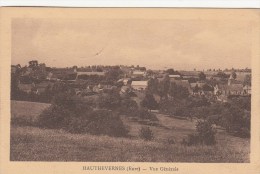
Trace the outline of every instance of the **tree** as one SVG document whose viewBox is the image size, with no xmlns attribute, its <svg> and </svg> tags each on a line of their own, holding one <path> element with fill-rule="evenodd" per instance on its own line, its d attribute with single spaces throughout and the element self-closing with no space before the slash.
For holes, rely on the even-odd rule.
<svg viewBox="0 0 260 174">
<path fill-rule="evenodd" d="M 243 84 L 246 85 L 252 86 L 251 85 L 251 75 L 248 75 L 248 74 L 244 77 L 244 81 Z"/>
<path fill-rule="evenodd" d="M 202 87 L 203 91 L 214 91 L 214 88 L 211 86 L 207 84 L 204 84 Z"/>
<path fill-rule="evenodd" d="M 155 94 L 158 93 L 158 83 L 159 83 L 157 79 L 152 79 L 154 78 L 150 79 L 148 82 L 148 85 L 147 90 L 151 93 Z"/>
<path fill-rule="evenodd" d="M 206 80 L 206 75 L 202 72 L 200 72 L 199 75 L 199 79 L 202 80 Z"/>
<path fill-rule="evenodd" d="M 121 69 L 119 68 L 121 67 L 116 67 L 118 66 L 111 68 L 106 74 L 107 81 L 108 80 L 118 80 L 123 73 Z"/>
<path fill-rule="evenodd" d="M 158 104 L 155 99 L 153 95 L 149 93 L 148 93 L 144 96 L 146 97 L 142 100 L 141 105 L 146 108 L 150 110 L 151 111 L 152 109 L 156 109 L 158 108 Z"/>
<path fill-rule="evenodd" d="M 122 113 L 131 115 L 131 114 L 135 113 L 136 110 L 138 110 L 138 106 L 136 102 L 136 101 L 133 100 L 129 97 L 127 97 L 123 99 L 122 98 L 121 105 L 120 109 Z"/>
<path fill-rule="evenodd" d="M 103 108 L 111 110 L 115 110 L 119 108 L 121 103 L 121 99 L 119 93 L 117 91 L 113 91 L 115 92 L 110 93 L 107 95 L 102 95 L 98 98 L 97 103 L 100 108 Z"/>
<path fill-rule="evenodd" d="M 231 74 L 231 77 L 234 79 L 238 78 L 237 77 L 237 75 L 234 70 Z"/>
<path fill-rule="evenodd" d="M 170 75 L 174 75 L 175 72 L 174 69 L 167 69 L 166 72 L 167 73 Z"/>
<path fill-rule="evenodd" d="M 38 66 L 38 61 L 36 60 L 33 60 L 29 61 L 29 67 L 33 69 L 37 68 Z"/>
<path fill-rule="evenodd" d="M 19 94 L 19 90 L 18 86 L 19 80 L 17 73 L 12 74 L 14 73 L 12 73 L 11 76 L 11 99 L 17 99 L 17 98 Z"/>
<path fill-rule="evenodd" d="M 163 97 L 167 98 L 168 93 L 170 85 L 170 79 L 168 75 L 166 76 L 165 76 L 163 80 L 159 83 L 158 88 L 158 95 L 159 93 L 161 100 Z"/>
<path fill-rule="evenodd" d="M 198 93 L 199 92 L 199 88 L 197 83 L 193 90 L 194 93 Z"/>
<path fill-rule="evenodd" d="M 174 83 L 170 83 L 170 86 L 168 92 L 169 90 L 169 94 L 172 98 L 179 99 L 184 99 L 188 97 L 189 95 L 188 89 L 182 86 L 178 85 L 175 84 L 177 83 L 172 82 Z"/>
<path fill-rule="evenodd" d="M 216 76 L 221 78 L 224 79 L 229 77 L 229 75 L 228 75 L 223 72 L 218 72 L 216 75 Z"/>
</svg>

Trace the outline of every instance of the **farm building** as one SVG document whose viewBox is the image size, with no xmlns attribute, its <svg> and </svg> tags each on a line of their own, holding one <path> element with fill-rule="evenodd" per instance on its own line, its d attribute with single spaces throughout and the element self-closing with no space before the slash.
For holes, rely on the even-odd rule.
<svg viewBox="0 0 260 174">
<path fill-rule="evenodd" d="M 251 93 L 251 86 L 247 85 L 246 84 L 243 88 L 245 94 L 246 94 L 250 95 Z"/>
<path fill-rule="evenodd" d="M 243 95 L 244 93 L 243 85 L 241 84 L 224 85 L 219 84 L 220 85 L 216 85 L 214 88 L 214 93 L 215 95 L 222 94 L 227 96 L 232 95 Z"/>
<path fill-rule="evenodd" d="M 169 75 L 169 78 L 180 79 L 182 77 L 179 75 Z"/>
<path fill-rule="evenodd" d="M 145 72 L 141 71 L 133 71 L 132 76 L 133 78 L 138 77 L 143 77 L 147 74 Z"/>
<path fill-rule="evenodd" d="M 138 90 L 145 90 L 146 89 L 148 85 L 148 81 L 132 81 L 131 86 L 133 89 Z"/>
</svg>

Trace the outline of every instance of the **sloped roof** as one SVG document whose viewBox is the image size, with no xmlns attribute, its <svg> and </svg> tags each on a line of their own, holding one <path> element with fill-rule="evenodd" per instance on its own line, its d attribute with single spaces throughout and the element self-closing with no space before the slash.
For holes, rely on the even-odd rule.
<svg viewBox="0 0 260 174">
<path fill-rule="evenodd" d="M 131 85 L 134 86 L 147 86 L 148 85 L 148 81 L 132 81 Z"/>
<path fill-rule="evenodd" d="M 233 79 L 229 79 L 230 83 L 233 84 L 242 84 L 242 81 L 240 81 Z"/>
<path fill-rule="evenodd" d="M 170 78 L 180 78 L 180 75 L 169 75 Z"/>
<path fill-rule="evenodd" d="M 77 75 L 95 75 L 104 76 L 105 74 L 105 72 L 77 72 Z"/>
<path fill-rule="evenodd" d="M 251 86 L 249 85 L 245 85 L 243 88 L 243 89 L 250 90 L 251 90 Z"/>
<path fill-rule="evenodd" d="M 243 85 L 241 84 L 232 84 L 230 85 L 221 85 L 217 86 L 219 87 L 219 89 L 227 91 L 243 91 Z"/>
<path fill-rule="evenodd" d="M 196 83 L 190 83 L 191 88 L 195 88 L 196 86 L 196 85 L 200 88 L 204 87 L 202 86 L 206 84 L 202 82 L 198 82 Z"/>
<path fill-rule="evenodd" d="M 144 75 L 146 73 L 142 71 L 135 71 L 134 70 L 133 75 Z"/>
</svg>

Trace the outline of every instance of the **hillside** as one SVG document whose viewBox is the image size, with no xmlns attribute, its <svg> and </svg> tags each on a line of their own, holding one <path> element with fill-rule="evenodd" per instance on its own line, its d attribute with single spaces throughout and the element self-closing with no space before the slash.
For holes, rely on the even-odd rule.
<svg viewBox="0 0 260 174">
<path fill-rule="evenodd" d="M 14 161 L 98 161 L 102 162 L 109 161 L 111 162 L 116 161 L 121 162 L 125 161 L 138 162 L 223 162 L 249 162 L 249 139 L 244 139 L 231 136 L 220 130 L 217 134 L 217 144 L 214 146 L 184 146 L 179 142 L 188 134 L 194 131 L 195 127 L 195 122 L 173 118 L 162 114 L 157 114 L 158 122 L 155 126 L 149 126 L 153 131 L 155 138 L 153 141 L 147 141 L 141 140 L 138 136 L 138 131 L 144 124 L 130 119 L 122 115 L 124 123 L 130 131 L 130 138 L 117 138 L 105 136 L 98 136 L 86 134 L 71 134 L 61 130 L 41 129 L 36 127 L 15 125 L 11 127 L 11 160 Z M 34 117 L 36 120 L 40 112 L 50 105 L 39 103 L 33 103 L 12 101 L 12 117 Z"/>
</svg>

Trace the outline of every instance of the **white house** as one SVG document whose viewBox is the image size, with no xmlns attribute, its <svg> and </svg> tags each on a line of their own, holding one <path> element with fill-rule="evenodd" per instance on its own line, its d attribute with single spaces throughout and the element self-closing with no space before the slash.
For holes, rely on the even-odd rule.
<svg viewBox="0 0 260 174">
<path fill-rule="evenodd" d="M 132 81 L 131 86 L 133 89 L 138 90 L 145 90 L 146 89 L 148 85 L 148 81 Z"/>
<path fill-rule="evenodd" d="M 135 77 L 142 77 L 146 75 L 146 72 L 140 71 L 133 71 L 132 75 L 133 79 Z"/>
<path fill-rule="evenodd" d="M 169 78 L 180 79 L 182 77 L 179 75 L 169 75 Z"/>
</svg>

